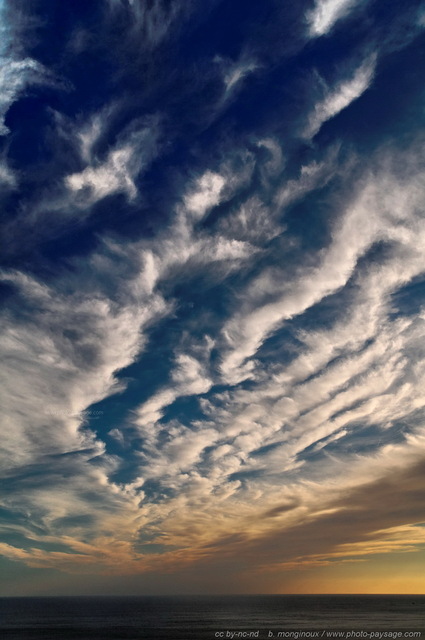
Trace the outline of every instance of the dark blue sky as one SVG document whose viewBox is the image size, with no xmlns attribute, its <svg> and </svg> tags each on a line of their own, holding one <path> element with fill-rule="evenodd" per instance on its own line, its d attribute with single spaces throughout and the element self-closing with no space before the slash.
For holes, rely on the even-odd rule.
<svg viewBox="0 0 425 640">
<path fill-rule="evenodd" d="M 424 559 L 420 471 L 424 463 L 424 321 L 425 273 L 424 94 L 425 12 L 421 3 L 374 0 L 319 0 L 308 2 L 213 0 L 72 0 L 0 1 L 0 169 L 2 264 L 0 287 L 2 323 L 1 354 L 4 431 L 1 464 L 3 495 L 0 510 L 3 594 L 215 592 L 357 592 L 423 592 L 424 585 L 415 568 Z"/>
</svg>

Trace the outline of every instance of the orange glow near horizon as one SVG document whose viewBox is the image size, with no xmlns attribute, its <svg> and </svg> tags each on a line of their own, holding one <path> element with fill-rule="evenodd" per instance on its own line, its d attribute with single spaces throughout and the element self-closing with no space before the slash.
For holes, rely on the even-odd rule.
<svg viewBox="0 0 425 640">
<path fill-rule="evenodd" d="M 279 593 L 288 594 L 368 594 L 421 595 L 425 594 L 425 551 L 420 551 L 415 553 L 407 553 L 391 554 L 359 562 L 337 564 L 337 563 L 311 569 L 307 568 L 298 572 L 292 572 L 291 579 L 283 589 L 279 589 Z"/>
</svg>

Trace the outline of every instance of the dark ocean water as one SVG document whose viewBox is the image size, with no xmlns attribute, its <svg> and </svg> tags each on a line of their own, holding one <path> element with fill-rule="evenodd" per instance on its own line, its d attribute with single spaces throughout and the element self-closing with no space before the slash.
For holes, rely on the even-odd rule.
<svg viewBox="0 0 425 640">
<path fill-rule="evenodd" d="M 0 638 L 27 640 L 108 640 L 125 640 L 129 639 L 152 640 L 172 639 L 181 640 L 203 640 L 219 638 L 290 638 L 297 640 L 312 638 L 337 638 L 335 631 L 347 632 L 338 637 L 354 640 L 379 637 L 376 632 L 387 633 L 379 639 L 415 637 L 405 631 L 419 631 L 425 640 L 425 596 L 307 596 L 265 595 L 258 596 L 110 597 L 0 598 Z M 389 635 L 399 631 L 400 635 Z"/>
</svg>

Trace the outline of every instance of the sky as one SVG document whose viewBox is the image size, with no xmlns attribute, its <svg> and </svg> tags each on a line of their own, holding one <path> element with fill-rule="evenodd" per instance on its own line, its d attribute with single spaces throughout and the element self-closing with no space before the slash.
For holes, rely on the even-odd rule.
<svg viewBox="0 0 425 640">
<path fill-rule="evenodd" d="M 1 397 L 0 596 L 228 593 L 425 593 L 425 145 L 425 7 L 415 0 L 251 0 L 0 0 Z"/>
</svg>

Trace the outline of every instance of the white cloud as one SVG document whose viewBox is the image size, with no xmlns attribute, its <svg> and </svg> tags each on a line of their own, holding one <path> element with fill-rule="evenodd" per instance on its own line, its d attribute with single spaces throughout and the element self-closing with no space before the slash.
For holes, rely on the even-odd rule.
<svg viewBox="0 0 425 640">
<path fill-rule="evenodd" d="M 223 277 L 231 270 L 238 267 L 242 261 L 248 260 L 256 251 L 255 247 L 244 239 L 227 238 L 225 234 L 213 234 L 196 227 L 216 205 L 229 199 L 244 185 L 245 169 L 242 169 L 242 177 L 231 173 L 225 165 L 220 173 L 207 171 L 191 182 L 185 193 L 175 208 L 175 217 L 150 246 L 146 254 L 147 245 L 142 241 L 138 248 L 144 250 L 144 255 L 150 254 L 149 262 L 158 282 L 173 278 L 180 273 L 193 274 L 193 270 L 209 264 L 215 264 L 215 271 L 210 270 L 210 275 L 216 272 L 218 277 Z M 220 264 L 224 268 L 220 272 Z"/>
<path fill-rule="evenodd" d="M 318 102 L 309 118 L 309 124 L 304 134 L 308 137 L 313 137 L 320 129 L 323 124 L 349 106 L 352 102 L 360 97 L 369 87 L 373 78 L 376 61 L 375 55 L 365 61 L 355 72 L 353 76 L 349 79 L 340 83 L 335 89 L 330 90 L 323 100 Z"/>
<path fill-rule="evenodd" d="M 39 63 L 32 59 L 28 58 L 20 60 L 11 59 L 6 57 L 0 57 L 0 120 L 0 135 L 5 135 L 10 132 L 4 123 L 4 118 L 8 110 L 28 84 L 33 83 L 43 83 L 48 77 L 44 68 Z"/>
<path fill-rule="evenodd" d="M 352 275 L 359 259 L 376 241 L 402 239 L 401 233 L 407 233 L 407 229 L 402 229 L 404 218 L 411 216 L 419 205 L 423 193 L 417 173 L 404 182 L 383 172 L 382 178 L 372 179 L 360 192 L 356 200 L 349 205 L 334 229 L 330 246 L 318 254 L 319 265 L 300 269 L 297 276 L 288 281 L 281 270 L 268 269 L 252 280 L 244 292 L 241 307 L 223 327 L 223 338 L 228 346 L 223 350 L 222 372 L 224 380 L 234 384 L 251 375 L 254 362 L 250 360 L 268 337 L 281 326 L 284 321 L 298 315 L 327 296 L 343 288 Z M 275 297 L 270 301 L 271 293 Z"/>
<path fill-rule="evenodd" d="M 119 467 L 119 460 L 106 454 L 104 442 L 85 424 L 91 417 L 93 428 L 101 430 L 106 417 L 103 412 L 86 411 L 89 406 L 122 389 L 126 385 L 116 379 L 116 372 L 132 363 L 144 346 L 146 329 L 170 311 L 170 307 L 159 294 L 152 291 L 149 273 L 144 276 L 143 267 L 133 277 L 118 277 L 118 293 L 109 297 L 101 291 L 106 259 L 112 260 L 117 268 L 122 260 L 130 260 L 131 256 L 122 256 L 112 243 L 102 259 L 92 255 L 91 278 L 76 281 L 60 275 L 48 286 L 18 272 L 3 273 L 3 280 L 11 282 L 20 290 L 20 313 L 14 313 L 14 307 L 4 316 L 0 350 L 2 362 L 2 399 L 4 426 L 1 465 L 3 476 L 19 479 L 3 493 L 2 506 L 26 523 L 22 531 L 33 550 L 24 552 L 13 548 L 3 549 L 6 556 L 22 559 L 31 566 L 47 566 L 51 560 L 66 570 L 83 571 L 86 564 L 99 566 L 114 562 L 112 550 L 107 552 L 108 545 L 115 541 L 115 548 L 128 547 L 136 532 L 139 498 L 137 488 L 114 484 L 109 478 Z M 51 542 L 65 550 L 56 555 L 36 549 L 40 540 L 45 544 Z M 81 548 L 78 538 L 96 542 L 72 558 L 68 554 Z M 121 429 L 112 435 L 123 441 Z M 32 480 L 36 469 L 37 481 Z"/>
<path fill-rule="evenodd" d="M 242 60 L 232 65 L 226 65 L 227 68 L 224 71 L 224 81 L 226 88 L 226 93 L 233 91 L 236 86 L 242 81 L 245 76 L 259 68 L 259 66 L 257 62 L 246 60 Z"/>
<path fill-rule="evenodd" d="M 5 363 L 3 385 L 5 396 L 5 419 L 10 428 L 10 442 L 4 441 L 5 458 L 2 464 L 6 466 L 30 462 L 49 453 L 61 453 L 99 444 L 91 441 L 91 434 L 79 430 L 82 421 L 80 414 L 90 405 L 119 389 L 120 385 L 113 375 L 116 371 L 131 363 L 143 345 L 142 328 L 166 312 L 166 306 L 159 296 L 147 297 L 144 308 L 128 301 L 126 306 L 119 308 L 107 298 L 77 295 L 65 298 L 56 291 L 43 288 L 38 294 L 36 281 L 20 279 L 19 274 L 10 274 L 8 278 L 22 288 L 31 287 L 32 304 L 36 305 L 31 318 L 6 320 L 1 343 Z"/>
<path fill-rule="evenodd" d="M 222 235 L 212 235 L 196 230 L 196 224 L 215 206 L 233 194 L 233 189 L 238 188 L 240 181 L 234 174 L 229 180 L 225 174 L 207 171 L 190 185 L 180 204 L 176 208 L 176 219 L 151 246 L 151 251 L 143 250 L 146 262 L 145 270 L 152 274 L 151 288 L 174 277 L 178 269 L 187 269 L 190 275 L 196 269 L 213 264 L 218 277 L 239 266 L 241 262 L 250 259 L 256 250 L 250 243 L 243 240 L 229 239 Z M 206 335 L 201 345 L 191 344 L 192 354 L 176 349 L 170 384 L 160 389 L 150 398 L 138 408 L 135 423 L 139 428 L 154 424 L 163 417 L 164 409 L 169 406 L 178 398 L 183 396 L 204 394 L 211 388 L 213 381 L 207 371 L 207 364 L 214 342 Z M 220 272 L 220 264 L 224 264 L 224 272 Z"/>
<path fill-rule="evenodd" d="M 77 134 L 77 138 L 79 142 L 81 156 L 83 160 L 89 164 L 93 162 L 96 158 L 95 149 L 105 132 L 117 107 L 116 103 L 105 106 L 100 112 L 95 113 L 82 127 Z"/>
<path fill-rule="evenodd" d="M 5 163 L 0 165 L 0 183 L 4 186 L 11 188 L 15 188 L 17 183 L 15 174 L 11 170 Z"/>
<path fill-rule="evenodd" d="M 236 211 L 229 214 L 219 222 L 218 227 L 220 231 L 225 235 L 238 240 L 247 241 L 253 245 L 262 246 L 266 241 L 271 239 L 283 232 L 283 226 L 276 221 L 271 208 L 266 206 L 257 195 L 253 195 L 246 200 Z"/>
<path fill-rule="evenodd" d="M 192 191 L 187 194 L 184 198 L 184 205 L 187 212 L 194 216 L 196 220 L 201 220 L 210 209 L 220 203 L 221 196 L 226 182 L 225 178 L 220 174 L 207 171 L 196 181 Z"/>
<path fill-rule="evenodd" d="M 232 194 L 231 181 L 218 174 L 207 174 L 193 183 L 176 208 L 176 218 L 157 238 L 121 245 L 106 240 L 100 251 L 89 257 L 86 267 L 90 276 L 79 279 L 82 274 L 78 271 L 78 287 L 60 280 L 48 287 L 18 272 L 6 275 L 22 292 L 23 299 L 33 308 L 32 314 L 6 323 L 2 345 L 2 354 L 6 362 L 4 388 L 9 397 L 4 410 L 9 431 L 5 446 L 5 466 L 14 472 L 43 464 L 46 457 L 69 455 L 69 476 L 65 487 L 60 481 L 54 491 L 40 487 L 18 499 L 15 494 L 8 496 L 8 504 L 18 510 L 32 509 L 34 523 L 44 527 L 59 544 L 75 550 L 76 539 L 60 542 L 59 521 L 63 518 L 94 517 L 93 525 L 88 524 L 84 534 L 93 537 L 97 527 L 108 531 L 117 544 L 133 538 L 137 529 L 137 506 L 142 496 L 143 477 L 135 488 L 119 486 L 107 479 L 119 463 L 105 454 L 105 444 L 84 426 L 86 407 L 123 388 L 114 373 L 130 364 L 144 346 L 144 329 L 170 311 L 172 304 L 164 301 L 158 290 L 160 283 L 175 278 L 175 269 L 185 265 L 236 264 L 253 254 L 250 244 L 196 230 L 198 215 L 202 215 L 220 199 L 224 184 Z M 170 377 L 170 386 L 161 390 L 141 408 L 144 423 L 158 420 L 164 408 L 179 396 L 201 394 L 209 390 L 211 382 L 207 365 L 212 343 L 208 338 L 188 352 L 176 348 L 175 365 Z M 146 477 L 161 477 L 173 469 L 177 473 L 196 464 L 205 448 L 218 439 L 214 429 L 196 434 L 182 427 L 176 431 L 174 441 L 166 446 L 162 458 L 153 457 Z M 107 561 L 95 544 L 88 558 L 80 558 L 81 564 L 113 563 L 112 554 Z M 81 483 L 95 487 L 99 495 L 98 506 L 92 506 L 91 499 L 82 495 Z M 108 433 L 125 447 L 127 439 L 121 428 L 116 428 Z M 95 154 L 90 143 L 86 157 L 95 162 Z M 91 463 L 93 457 L 103 475 L 97 476 Z M 111 287 L 105 286 L 112 272 L 115 276 Z M 28 562 L 49 562 L 24 556 Z M 112 532 L 121 526 L 123 530 L 118 537 Z"/>
<path fill-rule="evenodd" d="M 66 180 L 69 188 L 74 191 L 79 191 L 82 189 L 87 188 L 91 189 L 90 200 L 96 201 L 112 193 L 120 191 L 125 191 L 130 199 L 134 198 L 137 192 L 128 167 L 134 153 L 133 149 L 128 146 L 110 152 L 105 163 L 95 168 L 89 167 L 80 173 L 68 176 Z"/>
<path fill-rule="evenodd" d="M 268 151 L 270 155 L 270 159 L 264 163 L 264 169 L 269 173 L 273 175 L 277 174 L 283 169 L 284 165 L 284 159 L 281 147 L 275 139 L 271 138 L 260 139 L 257 143 L 258 147 L 264 148 Z"/>
<path fill-rule="evenodd" d="M 324 159 L 319 162 L 314 161 L 301 167 L 299 175 L 296 179 L 292 179 L 283 181 L 283 185 L 276 190 L 274 200 L 279 209 L 283 210 L 315 189 L 325 186 L 340 170 L 344 171 L 344 168 L 338 165 L 338 146 L 330 149 Z"/>
<path fill-rule="evenodd" d="M 109 151 L 104 162 L 95 160 L 81 172 L 67 176 L 65 181 L 68 188 L 81 198 L 75 202 L 81 206 L 87 206 L 113 193 L 120 192 L 126 193 L 129 199 L 134 199 L 138 193 L 134 181 L 140 171 L 148 165 L 157 152 L 158 134 L 158 124 L 155 119 L 151 119 L 146 122 L 134 122 L 129 130 L 123 132 L 120 136 L 115 147 Z M 99 117 L 92 122 L 92 126 L 80 133 L 83 158 L 91 159 L 92 147 L 101 130 L 101 125 Z"/>
<path fill-rule="evenodd" d="M 0 2 L 0 136 L 7 135 L 9 131 L 4 122 L 4 118 L 11 105 L 17 100 L 26 87 L 30 84 L 36 84 L 51 83 L 52 79 L 47 71 L 42 65 L 32 58 L 21 56 L 19 52 L 19 42 L 15 39 L 14 26 L 9 21 L 8 8 L 4 1 Z"/>
<path fill-rule="evenodd" d="M 316 37 L 321 36 L 327 33 L 331 30 L 335 23 L 347 15 L 356 5 L 356 0 L 317 0 L 314 9 L 307 14 L 307 18 L 311 37 Z"/>
<path fill-rule="evenodd" d="M 175 359 L 175 365 L 171 373 L 172 382 L 170 387 L 163 388 L 138 408 L 135 424 L 141 426 L 152 424 L 160 420 L 163 415 L 163 410 L 178 398 L 184 396 L 197 395 L 206 393 L 212 387 L 212 381 L 207 374 L 205 370 L 205 361 L 207 361 L 212 348 L 213 344 L 207 337 L 202 348 L 203 353 L 204 365 L 194 356 L 183 353 L 177 353 Z"/>
<path fill-rule="evenodd" d="M 172 31 L 174 26 L 190 12 L 190 3 L 186 3 L 178 1 L 168 4 L 161 2 L 161 0 L 155 0 L 148 4 L 140 0 L 129 0 L 124 2 L 121 0 L 108 0 L 109 5 L 113 11 L 123 9 L 129 8 L 131 12 L 131 27 L 130 32 L 125 36 L 136 38 L 142 47 L 148 49 L 157 47 Z"/>
</svg>

